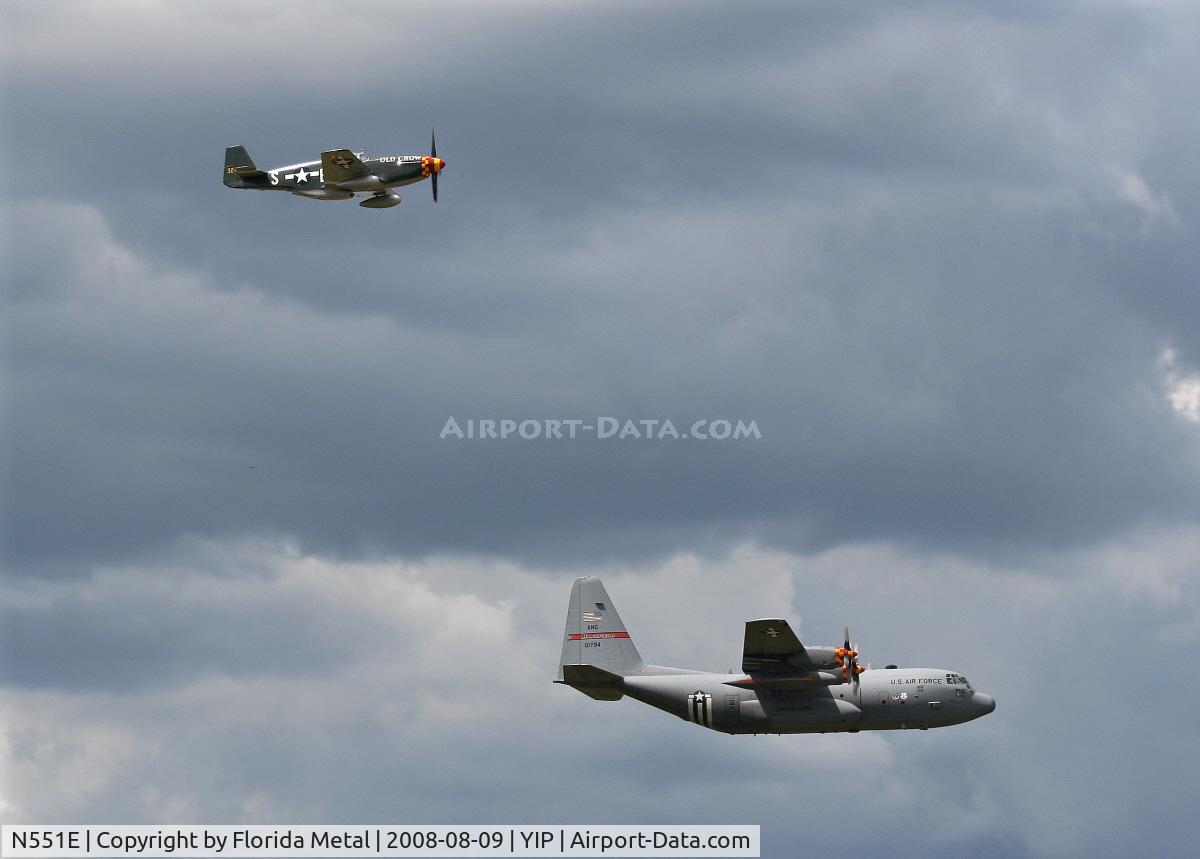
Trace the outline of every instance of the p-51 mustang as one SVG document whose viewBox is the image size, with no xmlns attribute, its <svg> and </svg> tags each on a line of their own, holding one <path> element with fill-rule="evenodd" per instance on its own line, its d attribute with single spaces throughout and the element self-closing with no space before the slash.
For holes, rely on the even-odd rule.
<svg viewBox="0 0 1200 859">
<path fill-rule="evenodd" d="M 557 683 L 568 685 L 597 700 L 615 701 L 626 695 L 691 722 L 729 734 L 842 732 L 939 727 L 967 722 L 994 711 L 995 699 L 977 690 L 959 673 L 939 668 L 909 668 L 863 669 L 846 631 L 842 647 L 803 646 L 784 619 L 746 621 L 741 677 L 644 664 L 599 578 L 577 578 L 572 589 Z"/>
<path fill-rule="evenodd" d="M 274 168 L 264 171 L 257 168 L 243 146 L 233 146 L 226 149 L 223 179 L 225 185 L 232 188 L 287 191 L 302 197 L 319 200 L 346 200 L 358 195 L 366 195 L 359 205 L 370 208 L 385 208 L 398 205 L 402 198 L 390 189 L 411 184 L 430 178 L 434 203 L 438 198 L 438 176 L 446 163 L 436 155 L 436 140 L 434 135 L 429 155 L 397 155 L 369 156 L 344 149 L 323 152 L 319 161 L 311 161 Z"/>
</svg>

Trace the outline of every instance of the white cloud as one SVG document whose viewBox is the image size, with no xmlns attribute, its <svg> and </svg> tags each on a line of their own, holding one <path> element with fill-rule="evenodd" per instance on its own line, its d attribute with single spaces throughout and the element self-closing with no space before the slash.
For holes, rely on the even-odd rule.
<svg viewBox="0 0 1200 859">
<path fill-rule="evenodd" d="M 1165 192 L 1153 192 L 1141 176 L 1133 172 L 1120 172 L 1118 179 L 1118 188 L 1117 195 L 1120 200 L 1137 210 L 1142 215 L 1144 228 L 1149 229 L 1161 223 L 1171 226 L 1179 226 L 1179 218 L 1169 195 Z"/>
<path fill-rule="evenodd" d="M 42 585 L 38 601 L 4 597 L 17 610 L 50 606 L 61 623 L 74 624 L 72 604 L 106 619 L 90 632 L 99 651 L 135 617 L 171 617 L 171 634 L 195 649 L 169 673 L 135 689 L 8 688 L 4 697 L 3 796 L 20 819 L 214 820 L 367 819 L 403 806 L 408 820 L 567 819 L 586 806 L 589 821 L 737 819 L 763 823 L 768 838 L 825 837 L 799 822 L 791 809 L 834 819 L 853 795 L 857 843 L 884 844 L 896 827 L 936 807 L 923 832 L 933 849 L 952 851 L 975 840 L 1020 842 L 1037 855 L 1071 854 L 1101 845 L 1136 827 L 1136 778 L 1116 786 L 1101 774 L 1114 766 L 1129 774 L 1150 766 L 1164 789 L 1191 778 L 1187 754 L 1156 742 L 1153 732 L 1095 759 L 1062 738 L 1071 727 L 1054 713 L 1083 706 L 1078 695 L 1155 661 L 1149 645 L 1161 634 L 1186 662 L 1199 601 L 1190 565 L 1200 533 L 1145 534 L 1139 541 L 1051 558 L 1040 568 L 1003 568 L 880 545 L 848 546 L 808 557 L 744 545 L 722 559 L 681 554 L 658 563 L 592 568 L 551 577 L 507 562 L 457 557 L 351 563 L 305 554 L 285 540 L 189 540 L 152 565 L 102 569 L 89 582 Z M 806 641 L 831 642 L 848 622 L 867 659 L 961 669 L 999 699 L 997 713 L 972 725 L 927 733 L 729 738 L 704 732 L 635 703 L 599 704 L 551 683 L 570 581 L 579 572 L 601 573 L 645 658 L 720 671 L 737 664 L 744 618 L 775 614 L 793 619 Z M 1087 718 L 1096 743 L 1117 740 L 1127 718 L 1145 718 L 1138 696 L 1118 695 Z M 1157 576 L 1175 590 L 1171 599 L 1146 602 L 1125 581 Z M 152 653 L 166 644 L 161 630 L 149 628 L 139 645 Z M 203 656 L 213 638 L 234 643 L 215 660 Z M 1187 690 L 1159 719 L 1196 703 Z M 521 791 L 512 791 L 514 772 L 537 772 Z M 334 662 L 312 660 L 314 647 L 335 652 Z M 82 654 L 52 653 L 54 665 Z"/>
<path fill-rule="evenodd" d="M 1187 421 L 1200 424 L 1200 373 L 1190 373 L 1183 368 L 1174 349 L 1166 348 L 1161 355 L 1159 364 L 1165 381 L 1167 398 L 1176 414 Z"/>
</svg>

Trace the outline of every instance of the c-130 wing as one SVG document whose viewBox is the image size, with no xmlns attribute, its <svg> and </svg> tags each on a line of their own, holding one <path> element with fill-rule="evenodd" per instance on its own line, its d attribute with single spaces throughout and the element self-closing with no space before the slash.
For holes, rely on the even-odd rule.
<svg viewBox="0 0 1200 859">
<path fill-rule="evenodd" d="M 748 675 L 768 673 L 794 673 L 811 671 L 813 667 L 804 647 L 787 622 L 781 619 L 761 619 L 746 622 L 743 654 L 742 671 Z"/>
</svg>

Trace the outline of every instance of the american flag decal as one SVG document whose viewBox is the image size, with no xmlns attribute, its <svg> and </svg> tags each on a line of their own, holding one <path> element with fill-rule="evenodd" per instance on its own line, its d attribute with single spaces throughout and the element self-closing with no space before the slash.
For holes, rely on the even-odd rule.
<svg viewBox="0 0 1200 859">
<path fill-rule="evenodd" d="M 582 620 L 586 622 L 597 622 L 601 620 L 601 616 L 599 613 L 592 611 L 583 611 L 582 616 Z"/>
</svg>

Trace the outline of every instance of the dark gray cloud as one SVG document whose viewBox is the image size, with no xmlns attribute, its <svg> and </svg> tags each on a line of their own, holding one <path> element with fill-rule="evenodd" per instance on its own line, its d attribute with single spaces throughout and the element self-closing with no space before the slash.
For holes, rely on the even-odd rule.
<svg viewBox="0 0 1200 859">
<path fill-rule="evenodd" d="M 811 215 L 817 259 L 788 245 L 787 226 L 756 226 L 753 215 L 734 208 L 734 230 L 760 230 L 753 244 L 699 244 L 698 235 L 730 227 L 709 216 L 635 217 L 587 250 L 544 249 L 565 296 L 507 328 L 478 321 L 468 330 L 433 327 L 395 313 L 327 312 L 247 286 L 223 290 L 212 275 L 155 264 L 118 243 L 95 210 L 31 204 L 20 210 L 17 234 L 35 259 L 57 254 L 54 268 L 24 280 L 26 295 L 12 311 L 17 393 L 12 473 L 23 502 L 15 517 L 17 558 L 122 555 L 186 534 L 276 529 L 340 551 L 377 547 L 413 554 L 452 548 L 512 553 L 560 563 L 592 554 L 671 550 L 702 535 L 720 540 L 752 535 L 797 546 L 882 536 L 977 548 L 1071 543 L 1158 517 L 1191 517 L 1196 509 L 1195 429 L 1172 413 L 1159 375 L 1164 338 L 1087 280 L 1074 260 L 1050 256 L 1060 237 L 967 209 L 979 222 L 963 228 L 951 214 L 845 233 Z M 451 442 L 436 437 L 448 417 L 668 417 L 682 425 L 701 417 L 756 420 L 765 437 L 755 442 Z M 949 256 L 921 237 L 947 241 Z M 1011 257 L 1014 236 L 1024 256 Z"/>
<path fill-rule="evenodd" d="M 1060 855 L 1182 849 L 1188 759 L 1170 740 L 1196 704 L 1147 666 L 1196 656 L 1195 525 L 1200 508 L 1200 346 L 1196 284 L 1197 120 L 1190 104 L 1199 16 L 1187 5 L 924 4 L 906 7 L 688 4 L 461 4 L 429 10 L 386 4 L 201 4 L 143 5 L 5 4 L 6 225 L 4 461 L 7 583 L 0 599 L 7 730 L 0 807 L 30 819 L 369 819 L 403 806 L 422 819 L 567 819 L 581 795 L 604 821 L 711 819 L 718 809 L 704 784 L 728 780 L 777 851 L 799 806 L 823 823 L 846 816 L 846 796 L 858 797 L 858 847 L 899 852 L 889 833 L 915 817 L 938 819 L 921 852 Z M 566 584 L 574 570 L 619 575 L 647 644 L 663 661 L 717 668 L 737 653 L 739 621 L 792 607 L 820 640 L 852 620 L 903 662 L 937 661 L 950 640 L 965 671 L 989 676 L 1002 703 L 997 718 L 926 744 L 873 736 L 734 747 L 671 731 L 654 713 L 590 704 L 548 687 Z M 448 165 L 436 208 L 421 185 L 385 212 L 227 190 L 217 182 L 223 147 L 240 142 L 265 166 L 336 147 L 423 152 L 434 124 Z M 761 441 L 442 441 L 436 436 L 448 417 L 754 419 Z M 581 726 L 616 752 L 604 764 L 560 753 Z M 694 616 L 660 619 L 646 610 L 682 592 Z M 1046 718 L 1047 701 L 1097 701 L 1075 719 Z M 515 733 L 505 701 L 516 697 L 536 714 Z M 477 662 L 479 628 L 508 672 Z M 512 790 L 531 760 L 546 787 Z M 419 793 L 395 771 L 424 773 Z M 1111 678 L 1137 677 L 1139 696 Z"/>
<path fill-rule="evenodd" d="M 262 40 L 213 39 L 233 8 L 184 7 L 128 33 L 119 16 L 86 21 L 108 35 L 81 46 L 79 7 L 14 11 L 16 150 L 45 153 L 16 179 L 28 202 L 18 203 L 13 364 L 21 406 L 12 439 L 17 561 L 130 556 L 182 534 L 277 530 L 337 551 L 496 551 L 554 563 L 754 537 L 802 547 L 875 536 L 988 551 L 1083 541 L 1146 521 L 1196 515 L 1195 430 L 1177 421 L 1157 389 L 1160 351 L 1169 345 L 1191 363 L 1188 208 L 1193 181 L 1165 99 L 1185 58 L 1169 32 L 1176 19 L 1115 8 L 1097 16 L 931 8 L 905 17 L 761 7 L 731 22 L 719 6 L 613 15 L 588 8 L 514 15 L 511 10 L 452 10 L 410 50 L 393 50 L 365 20 L 390 13 L 380 6 L 336 26 L 363 35 L 356 50 L 316 72 L 304 52 Z M 431 208 L 413 188 L 408 207 L 382 214 L 229 192 L 214 181 L 222 145 L 242 140 L 266 163 L 341 143 L 420 149 L 437 120 L 449 162 L 445 205 Z M 767 438 L 755 445 L 448 445 L 434 437 L 447 416 L 731 417 L 757 420 Z M 255 11 L 246 31 L 302 35 L 313 29 L 305 8 Z"/>
</svg>

